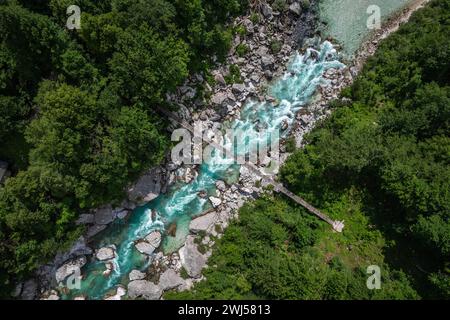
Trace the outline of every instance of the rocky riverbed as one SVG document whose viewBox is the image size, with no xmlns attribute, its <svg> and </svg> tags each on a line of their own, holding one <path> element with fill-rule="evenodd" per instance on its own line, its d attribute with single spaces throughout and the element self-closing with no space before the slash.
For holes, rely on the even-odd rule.
<svg viewBox="0 0 450 320">
<path fill-rule="evenodd" d="M 308 10 L 301 5 L 302 1 L 289 1 L 287 10 L 281 13 L 274 10 L 264 2 L 258 8 L 259 22 L 254 21 L 250 15 L 238 18 L 234 23 L 236 28 L 242 27 L 246 30 L 235 35 L 232 48 L 225 63 L 219 65 L 211 72 L 214 82 L 208 81 L 207 75 L 199 74 L 192 76 L 174 93 L 167 96 L 168 101 L 179 106 L 178 115 L 190 123 L 200 120 L 210 129 L 221 128 L 224 122 L 239 118 L 243 103 L 249 98 L 271 101 L 265 90 L 272 79 L 281 76 L 286 70 L 287 62 L 296 50 L 308 46 L 320 45 L 321 39 L 310 30 L 302 30 L 300 26 L 306 21 L 314 22 L 311 13 L 314 7 L 314 0 Z M 247 200 L 257 198 L 263 191 L 264 181 L 241 165 L 238 180 L 232 183 L 220 180 L 215 182 L 215 195 L 209 195 L 205 192 L 199 192 L 198 196 L 210 202 L 212 207 L 189 223 L 189 233 L 183 246 L 178 250 L 165 255 L 161 250 L 162 239 L 176 232 L 170 228 L 153 231 L 134 243 L 136 250 L 148 257 L 149 265 L 146 271 L 133 270 L 128 274 L 128 286 L 120 285 L 104 299 L 119 300 L 126 295 L 131 298 L 159 299 L 166 290 L 189 290 L 194 283 L 202 280 L 201 270 L 206 267 L 213 246 L 231 220 L 237 218 L 238 210 Z M 86 236 L 80 238 L 69 251 L 58 255 L 52 263 L 42 266 L 38 271 L 35 278 L 17 286 L 14 295 L 23 299 L 59 299 L 64 289 L 57 287 L 73 276 L 83 278 L 83 274 L 76 274 L 88 261 L 94 259 L 104 264 L 103 276 L 108 278 L 115 267 L 116 247 L 112 245 L 96 248 L 91 247 L 90 242 L 116 220 L 126 221 L 135 208 L 157 198 L 159 194 L 166 192 L 178 182 L 190 183 L 198 176 L 198 166 L 175 164 L 168 160 L 165 165 L 149 170 L 127 190 L 127 198 L 117 207 L 110 205 L 80 215 L 77 223 L 87 226 Z M 350 67 L 328 70 L 323 77 L 328 81 L 319 87 L 319 91 L 312 103 L 297 115 L 291 131 L 298 147 L 302 147 L 304 134 L 311 130 L 317 120 L 323 118 L 330 112 L 328 108 L 329 102 L 337 98 L 341 89 L 352 83 L 359 70 L 359 64 Z M 288 155 L 282 142 L 281 147 L 281 161 L 285 160 Z M 238 81 L 229 80 L 238 67 L 240 75 Z M 377 45 L 377 39 L 372 38 L 369 54 L 373 52 L 372 47 Z M 168 130 L 178 129 L 178 124 L 174 122 Z M 247 53 L 243 54 L 239 48 L 248 47 Z M 73 299 L 82 300 L 86 296 L 78 296 Z M 152 212 L 153 218 L 157 218 L 158 212 Z"/>
</svg>

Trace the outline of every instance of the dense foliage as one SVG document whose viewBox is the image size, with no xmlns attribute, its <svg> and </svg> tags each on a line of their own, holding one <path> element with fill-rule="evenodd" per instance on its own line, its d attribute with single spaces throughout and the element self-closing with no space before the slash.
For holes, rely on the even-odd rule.
<svg viewBox="0 0 450 320">
<path fill-rule="evenodd" d="M 240 219 L 227 229 L 223 238 L 218 241 L 205 274 L 207 280 L 198 284 L 190 293 L 168 293 L 167 298 L 235 298 L 368 299 L 392 298 L 401 299 L 430 298 L 450 298 L 450 286 L 450 136 L 450 49 L 448 42 L 450 35 L 450 0 L 434 0 L 430 5 L 416 13 L 408 23 L 382 43 L 374 57 L 370 59 L 354 85 L 344 91 L 342 99 L 333 102 L 334 113 L 309 135 L 307 148 L 295 152 L 282 168 L 280 176 L 287 186 L 335 219 L 345 220 L 346 226 L 342 234 L 332 233 L 329 226 L 321 225 L 301 209 L 282 198 L 264 198 L 244 206 L 240 212 Z M 379 265 L 382 273 L 381 289 L 371 291 L 366 288 L 366 268 L 370 265 Z"/>
<path fill-rule="evenodd" d="M 14 175 L 0 191 L 0 285 L 3 295 L 7 295 L 13 282 L 25 276 L 78 236 L 82 232 L 73 225 L 80 212 L 107 202 L 121 199 L 124 187 L 145 169 L 160 161 L 168 145 L 164 122 L 154 110 L 154 106 L 164 106 L 166 94 L 184 81 L 191 71 L 205 71 L 214 57 L 223 58 L 230 44 L 230 32 L 226 27 L 227 20 L 245 9 L 246 0 L 43 0 L 39 1 L 19 0 L 0 0 L 0 159 L 10 162 Z M 81 30 L 66 30 L 67 8 L 74 3 L 81 8 Z"/>
</svg>

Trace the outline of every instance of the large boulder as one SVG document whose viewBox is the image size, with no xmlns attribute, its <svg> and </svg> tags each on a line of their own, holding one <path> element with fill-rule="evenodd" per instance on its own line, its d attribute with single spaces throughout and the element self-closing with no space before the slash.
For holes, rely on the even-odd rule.
<svg viewBox="0 0 450 320">
<path fill-rule="evenodd" d="M 201 231 L 206 231 L 208 230 L 216 223 L 217 219 L 217 214 L 214 210 L 214 212 L 209 213 L 194 219 L 190 222 L 189 228 L 191 232 L 196 233 L 200 232 Z"/>
<path fill-rule="evenodd" d="M 132 270 L 129 275 L 129 279 L 130 281 L 141 280 L 145 278 L 146 274 L 140 271 L 135 269 L 136 270 Z"/>
<path fill-rule="evenodd" d="M 95 215 L 94 213 L 95 219 L 95 223 L 98 225 L 107 225 L 113 221 L 116 217 L 116 213 L 109 204 L 96 210 Z"/>
<path fill-rule="evenodd" d="M 179 251 L 180 259 L 182 264 L 190 277 L 197 278 L 201 277 L 201 272 L 203 268 L 206 264 L 207 258 L 198 251 L 197 246 L 194 242 L 194 236 L 188 236 L 185 244 Z"/>
<path fill-rule="evenodd" d="M 143 280 L 137 280 L 131 281 L 128 285 L 128 294 L 129 298 L 134 299 L 140 297 L 149 300 L 156 300 L 161 298 L 162 292 L 161 288 L 153 283 L 149 281 Z"/>
<path fill-rule="evenodd" d="M 54 261 L 54 265 L 59 266 L 63 264 L 63 263 L 67 261 L 78 257 L 81 256 L 91 255 L 94 251 L 89 247 L 87 246 L 85 238 L 82 235 L 74 244 L 69 251 L 63 252 L 59 252 L 55 257 Z"/>
<path fill-rule="evenodd" d="M 158 231 L 153 231 L 143 239 L 139 240 L 135 244 L 136 249 L 140 252 L 147 255 L 151 255 L 159 246 L 161 242 L 161 233 Z"/>
<path fill-rule="evenodd" d="M 102 231 L 108 226 L 104 225 L 92 225 L 88 230 L 86 234 L 86 238 L 90 239 L 91 238 L 95 236 Z"/>
<path fill-rule="evenodd" d="M 173 269 L 168 269 L 163 273 L 161 274 L 158 285 L 163 291 L 173 289 L 178 287 L 184 283 L 184 282 L 180 275 L 176 273 Z"/>
<path fill-rule="evenodd" d="M 141 253 L 147 255 L 152 255 L 155 250 L 155 248 L 145 241 L 141 240 L 135 243 L 135 248 Z"/>
<path fill-rule="evenodd" d="M 81 268 L 86 264 L 87 260 L 85 256 L 81 256 L 77 258 L 67 262 L 56 270 L 55 276 L 57 283 L 63 282 L 66 278 L 72 275 L 77 272 L 79 273 Z"/>
<path fill-rule="evenodd" d="M 158 231 L 154 231 L 145 237 L 145 240 L 156 249 L 157 248 L 158 248 L 161 242 L 161 233 Z"/>
<path fill-rule="evenodd" d="M 142 176 L 128 191 L 128 199 L 139 204 L 144 204 L 153 200 L 158 197 L 161 191 L 161 182 L 162 176 L 161 169 L 158 167 L 152 169 Z"/>
<path fill-rule="evenodd" d="M 100 248 L 96 253 L 96 258 L 101 261 L 104 261 L 113 259 L 115 256 L 115 252 L 113 248 L 109 247 L 102 247 L 104 248 Z"/>
</svg>

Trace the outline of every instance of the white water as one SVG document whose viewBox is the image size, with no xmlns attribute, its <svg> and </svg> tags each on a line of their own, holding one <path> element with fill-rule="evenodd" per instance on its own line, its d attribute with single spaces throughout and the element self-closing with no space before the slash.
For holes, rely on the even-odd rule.
<svg viewBox="0 0 450 320">
<path fill-rule="evenodd" d="M 178 187 L 167 194 L 161 196 L 144 206 L 136 209 L 127 224 L 121 225 L 115 224 L 102 234 L 102 239 L 96 244 L 100 246 L 113 244 L 117 245 L 117 256 L 114 260 L 114 272 L 108 277 L 104 277 L 100 272 L 105 269 L 103 263 L 94 260 L 85 267 L 85 277 L 79 290 L 73 290 L 67 298 L 82 294 L 92 299 L 101 299 L 106 293 L 120 284 L 126 284 L 128 273 L 134 269 L 146 270 L 150 262 L 137 252 L 134 246 L 134 241 L 144 237 L 153 230 L 162 230 L 174 221 L 178 223 L 177 229 L 185 230 L 191 218 L 201 213 L 207 204 L 207 200 L 197 197 L 199 191 L 206 190 L 212 196 L 215 191 L 215 183 L 218 179 L 222 179 L 240 168 L 235 165 L 223 163 L 213 165 L 204 164 L 200 166 L 198 177 L 192 182 Z M 244 131 L 250 137 L 255 136 L 260 128 L 264 129 L 264 135 L 257 137 L 263 141 L 267 141 L 268 137 L 279 131 L 284 121 L 291 126 L 295 120 L 296 113 L 309 102 L 320 84 L 324 83 L 323 73 L 332 68 L 341 68 L 345 66 L 337 60 L 337 54 L 331 43 L 324 42 L 319 51 L 310 48 L 304 55 L 296 54 L 291 60 L 284 76 L 274 82 L 268 93 L 280 102 L 275 106 L 269 102 L 248 101 L 243 108 L 240 119 L 235 120 L 231 125 L 232 129 Z M 151 209 L 159 213 L 155 220 L 152 220 Z M 225 147 L 232 149 L 232 145 L 230 141 L 226 141 Z M 289 128 L 282 133 L 283 137 L 288 134 Z M 238 149 L 238 153 L 245 153 L 245 149 Z"/>
</svg>

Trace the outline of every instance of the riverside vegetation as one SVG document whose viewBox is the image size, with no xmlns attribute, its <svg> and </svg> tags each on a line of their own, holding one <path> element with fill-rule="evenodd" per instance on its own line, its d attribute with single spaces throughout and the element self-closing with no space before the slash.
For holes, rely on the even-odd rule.
<svg viewBox="0 0 450 320">
<path fill-rule="evenodd" d="M 206 279 L 196 285 L 191 291 L 165 293 L 165 299 L 238 299 L 245 298 L 294 299 L 450 299 L 450 194 L 450 143 L 449 132 L 450 102 L 450 49 L 448 42 L 450 35 L 450 0 L 434 0 L 425 8 L 415 13 L 409 22 L 383 42 L 374 57 L 370 58 L 355 83 L 343 91 L 342 97 L 334 102 L 332 115 L 317 126 L 309 135 L 307 147 L 295 151 L 281 169 L 280 178 L 287 186 L 333 218 L 345 219 L 346 227 L 342 234 L 332 233 L 327 225 L 314 219 L 302 208 L 279 196 L 267 195 L 244 206 L 240 211 L 239 220 L 233 222 L 226 230 L 223 237 L 217 241 L 207 267 L 203 272 Z M 366 286 L 368 265 L 380 265 L 382 279 L 381 290 L 369 290 Z"/>
<path fill-rule="evenodd" d="M 84 231 L 73 223 L 83 211 L 123 198 L 124 187 L 139 176 L 142 171 L 159 163 L 170 145 L 166 132 L 167 122 L 154 111 L 155 106 L 166 106 L 165 94 L 184 82 L 191 72 L 207 71 L 214 58 L 223 59 L 229 49 L 232 31 L 226 27 L 226 22 L 246 9 L 246 0 L 176 0 L 172 1 L 108 0 L 97 1 L 85 0 L 0 0 L 0 115 L 0 158 L 12 164 L 14 175 L 0 191 L 0 296 L 8 297 L 14 283 L 25 278 L 41 264 L 53 258 L 56 252 L 71 245 Z M 82 29 L 75 31 L 65 30 L 67 7 L 73 4 L 79 5 L 82 11 Z"/>
</svg>

